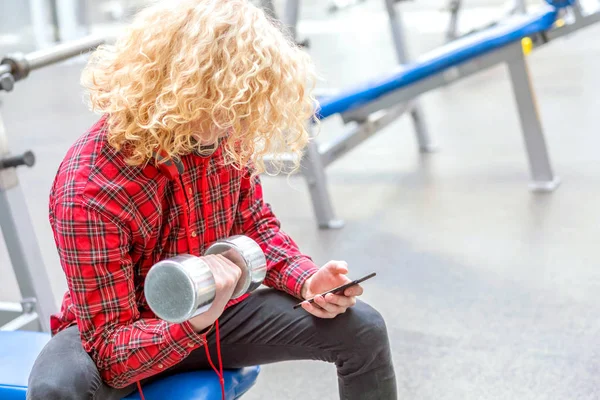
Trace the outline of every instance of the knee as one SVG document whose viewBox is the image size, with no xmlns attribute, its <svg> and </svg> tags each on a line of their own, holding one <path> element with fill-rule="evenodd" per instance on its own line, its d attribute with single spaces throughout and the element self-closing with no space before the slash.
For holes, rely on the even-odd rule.
<svg viewBox="0 0 600 400">
<path fill-rule="evenodd" d="M 362 364 L 369 364 L 379 362 L 387 363 L 391 359 L 387 327 L 383 317 L 378 311 L 364 302 L 358 301 L 356 305 L 341 316 L 343 322 L 342 331 L 340 335 L 342 348 L 341 354 L 342 358 L 350 357 L 358 361 Z"/>
<path fill-rule="evenodd" d="M 374 350 L 387 348 L 389 344 L 387 328 L 384 318 L 377 310 L 364 302 L 358 301 L 355 307 L 347 311 L 351 325 L 348 328 L 351 333 L 348 337 L 351 341 L 350 343 L 354 348 Z"/>
<path fill-rule="evenodd" d="M 72 395 L 69 398 L 68 389 L 65 387 L 60 385 L 59 383 L 48 380 L 36 380 L 34 381 L 30 381 L 27 389 L 27 393 L 26 400 L 46 400 L 73 399 Z"/>
<path fill-rule="evenodd" d="M 44 374 L 32 374 L 29 379 L 26 400 L 72 400 L 84 398 L 93 398 L 92 396 L 100 382 L 96 382 L 95 377 L 88 374 L 84 374 L 80 371 L 75 370 L 68 374 L 53 374 L 52 371 L 48 371 Z"/>
<path fill-rule="evenodd" d="M 80 353 L 73 351 L 66 360 L 57 358 L 61 355 L 52 345 L 43 350 L 35 362 L 28 379 L 27 400 L 65 400 L 87 398 L 93 398 L 93 395 L 102 383 L 100 376 L 94 363 L 84 351 Z"/>
</svg>

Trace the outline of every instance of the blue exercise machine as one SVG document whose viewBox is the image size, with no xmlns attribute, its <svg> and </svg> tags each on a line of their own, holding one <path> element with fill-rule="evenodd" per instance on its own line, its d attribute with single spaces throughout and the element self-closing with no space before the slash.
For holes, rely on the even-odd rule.
<svg viewBox="0 0 600 400">
<path fill-rule="evenodd" d="M 530 169 L 532 191 L 552 192 L 561 182 L 553 171 L 527 67 L 526 54 L 532 49 L 600 21 L 600 9 L 584 10 L 577 0 L 550 0 L 537 11 L 526 14 L 518 14 L 503 20 L 491 28 L 459 38 L 423 55 L 412 61 L 408 61 L 404 51 L 402 20 L 394 0 L 385 0 L 400 67 L 389 75 L 357 85 L 332 96 L 320 98 L 321 107 L 318 113 L 320 119 L 324 120 L 334 115 L 340 115 L 345 124 L 352 124 L 348 130 L 330 142 L 319 144 L 316 140 L 311 141 L 301 161 L 301 171 L 307 182 L 317 223 L 320 228 L 341 228 L 344 222 L 336 217 L 327 184 L 326 167 L 407 112 L 411 114 L 415 127 L 418 144 L 421 152 L 429 152 L 436 148 L 425 124 L 423 113 L 417 102 L 420 95 L 500 64 L 507 64 L 515 99 L 518 107 L 519 117 Z M 286 169 L 292 166 L 293 158 L 279 157 L 287 163 Z M 299 0 L 288 0 L 295 3 Z"/>
</svg>

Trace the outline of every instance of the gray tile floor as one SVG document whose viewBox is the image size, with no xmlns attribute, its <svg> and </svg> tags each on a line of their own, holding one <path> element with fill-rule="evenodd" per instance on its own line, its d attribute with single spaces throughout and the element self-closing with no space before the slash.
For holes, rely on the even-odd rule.
<svg viewBox="0 0 600 400">
<path fill-rule="evenodd" d="M 422 97 L 428 124 L 442 146 L 440 152 L 425 156 L 418 155 L 410 122 L 403 118 L 331 167 L 329 176 L 335 207 L 348 224 L 340 231 L 318 231 L 315 226 L 305 185 L 298 179 L 265 178 L 266 196 L 302 249 L 321 264 L 332 258 L 348 260 L 353 277 L 374 270 L 379 276 L 365 285 L 365 298 L 387 318 L 401 399 L 599 399 L 600 350 L 597 343 L 600 331 L 600 256 L 598 252 L 600 209 L 600 137 L 597 126 L 600 55 L 600 25 L 539 49 L 530 57 L 530 67 L 555 168 L 564 184 L 552 195 L 534 195 L 527 190 L 528 172 L 514 104 L 504 67 L 495 68 Z M 34 74 L 13 93 L 1 95 L 2 111 L 13 150 L 34 149 L 39 159 L 34 169 L 21 169 L 20 176 L 57 300 L 65 288 L 47 220 L 47 194 L 57 167 L 69 145 L 96 119 L 83 107 L 77 79 L 81 64 L 59 65 Z M 390 38 L 379 7 L 373 0 L 360 9 L 337 15 L 345 29 L 343 35 L 328 33 L 328 26 L 309 18 L 301 26 L 301 33 L 314 41 L 311 51 L 329 87 L 343 87 L 394 68 L 394 58 Z M 256 386 L 245 399 L 335 399 L 335 368 L 311 361 L 265 366 Z M 427 2 L 408 4 L 406 18 L 411 49 L 416 54 L 441 44 L 444 28 Z M 0 300 L 15 300 L 18 296 L 4 247 L 0 244 Z M 322 126 L 322 140 L 340 131 L 340 122 L 332 119 Z"/>
</svg>

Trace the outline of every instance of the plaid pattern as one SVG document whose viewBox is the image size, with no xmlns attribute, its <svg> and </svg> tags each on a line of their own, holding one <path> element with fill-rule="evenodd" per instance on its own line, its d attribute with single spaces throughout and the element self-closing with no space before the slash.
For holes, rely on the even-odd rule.
<svg viewBox="0 0 600 400">
<path fill-rule="evenodd" d="M 193 154 L 183 156 L 179 162 L 159 166 L 133 167 L 126 164 L 121 155 L 107 144 L 104 117 L 71 147 L 60 167 L 53 185 L 50 198 L 50 222 L 69 289 L 64 298 L 60 313 L 51 317 L 53 334 L 77 322 L 85 350 L 92 356 L 104 380 L 111 386 L 123 387 L 173 366 L 205 342 L 206 333 L 195 333 L 189 323 L 175 324 L 159 320 L 148 307 L 143 292 L 145 276 L 152 265 L 160 260 L 179 254 L 188 253 L 200 255 L 216 240 L 237 234 L 245 234 L 258 242 L 267 256 L 269 270 L 264 284 L 298 297 L 303 283 L 318 268 L 309 258 L 301 253 L 292 239 L 283 232 L 269 205 L 263 202 L 261 185 L 258 176 L 251 183 L 249 170 L 238 170 L 224 165 L 220 148 L 209 158 Z M 243 297 L 232 302 L 227 306 L 243 301 Z"/>
</svg>

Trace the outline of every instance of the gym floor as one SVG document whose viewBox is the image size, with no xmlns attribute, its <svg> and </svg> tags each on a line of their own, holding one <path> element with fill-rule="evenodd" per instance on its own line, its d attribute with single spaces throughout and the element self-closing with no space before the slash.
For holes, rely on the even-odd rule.
<svg viewBox="0 0 600 400">
<path fill-rule="evenodd" d="M 316 228 L 304 180 L 265 177 L 266 197 L 282 221 L 284 229 L 294 237 L 304 251 L 321 264 L 331 259 L 347 259 L 353 278 L 375 270 L 379 276 L 365 284 L 364 298 L 386 317 L 395 361 L 400 399 L 600 399 L 598 334 L 600 330 L 600 257 L 598 250 L 600 210 L 600 136 L 597 129 L 600 79 L 600 25 L 537 49 L 528 59 L 554 167 L 564 183 L 553 194 L 534 194 L 528 191 L 528 167 L 506 69 L 500 66 L 424 96 L 422 101 L 431 133 L 439 140 L 440 152 L 426 155 L 418 154 L 410 120 L 404 117 L 333 165 L 327 172 L 337 213 L 347 222 L 343 230 L 321 231 Z M 1 95 L 1 110 L 13 152 L 34 149 L 38 162 L 33 169 L 20 169 L 21 182 L 58 303 L 66 287 L 47 220 L 47 200 L 50 184 L 66 150 L 97 118 L 85 109 L 77 79 L 83 62 L 75 61 L 35 72 L 12 93 Z M 299 33 L 312 41 L 310 50 L 324 79 L 322 87 L 346 87 L 395 68 L 395 57 L 381 2 L 374 0 L 326 19 L 324 1 L 305 1 Z M 257 384 L 244 399 L 334 399 L 337 395 L 335 367 L 319 362 L 292 362 L 265 366 Z M 419 54 L 443 43 L 447 17 L 432 0 L 403 5 L 411 54 Z M 0 301 L 20 298 L 4 246 L 0 244 Z M 481 0 L 467 15 L 499 15 L 501 3 Z M 334 119 L 323 124 L 320 137 L 324 141 L 342 131 L 341 121 Z"/>
</svg>

